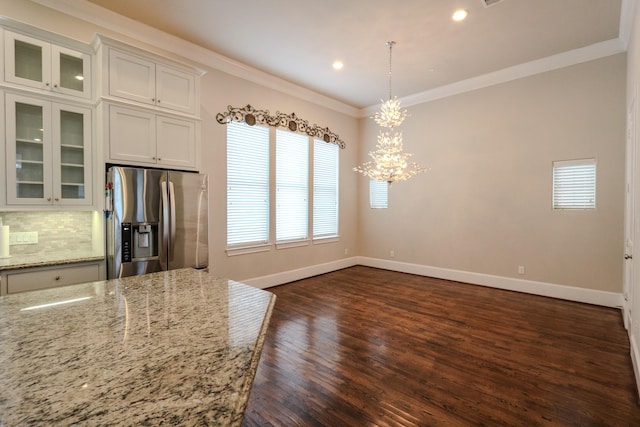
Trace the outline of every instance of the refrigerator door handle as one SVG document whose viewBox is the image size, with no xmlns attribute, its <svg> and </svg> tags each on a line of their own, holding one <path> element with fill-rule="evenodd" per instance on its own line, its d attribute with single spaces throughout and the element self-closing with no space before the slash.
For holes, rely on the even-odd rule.
<svg viewBox="0 0 640 427">
<path fill-rule="evenodd" d="M 162 247 L 160 259 L 161 268 L 164 270 L 168 270 L 168 265 L 166 264 L 166 260 L 168 248 L 169 238 L 169 223 L 170 219 L 169 210 L 169 203 L 168 196 L 167 185 L 166 181 L 162 181 L 161 184 L 162 210 L 162 220 L 163 224 L 162 239 Z"/>
<path fill-rule="evenodd" d="M 170 220 L 171 228 L 170 233 L 169 256 L 169 260 L 172 261 L 174 260 L 175 249 L 176 229 L 176 206 L 174 186 L 173 182 L 169 180 L 169 189 L 170 209 L 171 209 L 170 216 Z"/>
</svg>

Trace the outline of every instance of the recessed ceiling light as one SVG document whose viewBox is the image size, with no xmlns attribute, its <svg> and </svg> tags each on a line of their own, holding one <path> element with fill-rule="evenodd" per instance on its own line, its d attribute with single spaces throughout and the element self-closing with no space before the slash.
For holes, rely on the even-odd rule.
<svg viewBox="0 0 640 427">
<path fill-rule="evenodd" d="M 343 62 L 338 60 L 337 60 L 333 62 L 332 67 L 336 70 L 341 70 L 344 66 Z"/>
<path fill-rule="evenodd" d="M 463 21 L 468 15 L 468 11 L 464 9 L 459 9 L 455 11 L 452 16 L 452 19 L 457 22 Z"/>
</svg>

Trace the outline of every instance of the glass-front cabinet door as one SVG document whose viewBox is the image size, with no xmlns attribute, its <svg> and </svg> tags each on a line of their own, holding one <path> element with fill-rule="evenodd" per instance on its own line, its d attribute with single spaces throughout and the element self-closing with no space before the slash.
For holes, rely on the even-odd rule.
<svg viewBox="0 0 640 427">
<path fill-rule="evenodd" d="M 51 107 L 49 102 L 15 95 L 6 94 L 6 112 L 7 200 L 8 204 L 22 204 L 26 205 L 43 204 L 51 204 L 52 196 L 51 178 L 51 130 L 49 124 Z"/>
<path fill-rule="evenodd" d="M 54 202 L 58 204 L 73 205 L 84 205 L 91 202 L 91 176 L 90 172 L 91 166 L 91 111 L 84 108 L 55 104 L 52 109 L 53 115 L 52 119 L 54 144 L 53 143 Z"/>
<path fill-rule="evenodd" d="M 7 205 L 89 205 L 91 201 L 91 110 L 12 94 L 6 94 L 6 139 Z"/>
<path fill-rule="evenodd" d="M 91 72 L 89 55 L 69 49 L 53 45 L 51 50 L 52 52 L 52 72 L 53 90 L 68 95 L 90 97 L 90 78 Z"/>
<path fill-rule="evenodd" d="M 42 40 L 5 30 L 5 80 L 8 82 L 73 96 L 90 97 L 90 84 L 91 66 L 89 54 L 58 46 Z"/>
</svg>

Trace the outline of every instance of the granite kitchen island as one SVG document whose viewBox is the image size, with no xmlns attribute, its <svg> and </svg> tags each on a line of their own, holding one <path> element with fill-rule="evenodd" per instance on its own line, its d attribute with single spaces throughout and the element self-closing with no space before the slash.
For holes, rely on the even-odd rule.
<svg viewBox="0 0 640 427">
<path fill-rule="evenodd" d="M 49 426 L 68 425 L 112 426 L 117 425 L 241 425 L 275 299 L 271 293 L 192 269 L 181 269 L 159 273 L 11 295 L 0 298 L 0 426 L 35 425 Z"/>
</svg>

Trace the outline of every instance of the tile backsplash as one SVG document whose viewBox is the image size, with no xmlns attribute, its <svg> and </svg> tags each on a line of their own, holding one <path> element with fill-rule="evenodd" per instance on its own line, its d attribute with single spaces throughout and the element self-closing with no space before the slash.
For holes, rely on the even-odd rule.
<svg viewBox="0 0 640 427">
<path fill-rule="evenodd" d="M 94 243 L 93 238 L 95 231 L 95 213 L 84 211 L 62 212 L 0 212 L 3 224 L 10 226 L 10 233 L 21 232 L 38 232 L 38 244 L 11 245 L 10 250 L 13 255 L 24 255 L 49 251 L 57 251 L 80 250 L 85 249 L 90 251 Z"/>
</svg>

